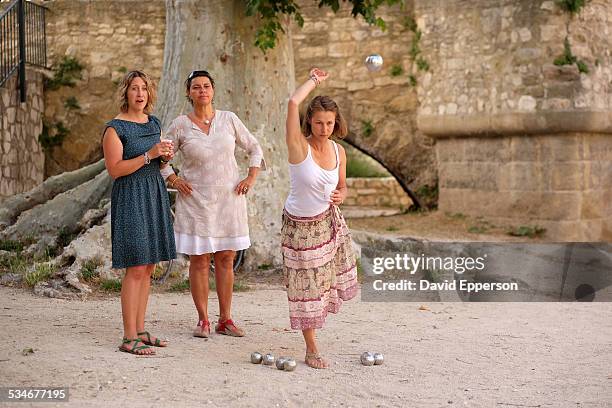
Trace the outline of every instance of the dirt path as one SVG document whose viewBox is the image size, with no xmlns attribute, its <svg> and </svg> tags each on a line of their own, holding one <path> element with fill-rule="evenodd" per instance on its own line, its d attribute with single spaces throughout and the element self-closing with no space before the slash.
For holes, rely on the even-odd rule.
<svg viewBox="0 0 612 408">
<path fill-rule="evenodd" d="M 205 340 L 190 337 L 190 330 L 195 318 L 190 294 L 153 294 L 150 302 L 147 328 L 156 334 L 168 336 L 173 344 L 153 358 L 134 357 L 117 351 L 121 332 L 120 302 L 118 296 L 81 302 L 36 297 L 24 289 L 0 287 L 0 322 L 3 334 L 0 349 L 0 386 L 69 386 L 71 407 L 141 406 L 289 406 L 532 407 L 600 407 L 612 405 L 612 303 L 582 304 L 558 303 L 434 303 L 426 305 L 429 310 L 420 310 L 417 303 L 365 303 L 357 299 L 345 304 L 339 315 L 329 317 L 327 327 L 318 335 L 325 353 L 333 362 L 332 368 L 324 371 L 311 370 L 302 363 L 303 352 L 300 332 L 288 331 L 287 300 L 281 288 L 260 289 L 235 294 L 235 315 L 248 332 L 248 337 L 240 339 L 218 336 Z M 290 373 L 248 363 L 249 353 L 256 350 L 295 357 L 300 360 L 296 372 Z M 365 367 L 358 362 L 359 354 L 366 350 L 383 352 L 387 360 L 383 366 Z M 35 353 L 24 356 L 22 350 L 33 347 Z M 211 313 L 219 310 L 213 299 Z M 19 408 L 28 404 L 15 403 Z"/>
</svg>

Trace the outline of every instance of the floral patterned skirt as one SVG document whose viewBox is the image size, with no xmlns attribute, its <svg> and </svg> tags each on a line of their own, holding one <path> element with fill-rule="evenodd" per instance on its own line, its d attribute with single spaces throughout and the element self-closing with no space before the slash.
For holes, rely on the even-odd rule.
<svg viewBox="0 0 612 408">
<path fill-rule="evenodd" d="M 300 330 L 322 328 L 328 313 L 337 313 L 343 301 L 352 299 L 356 295 L 358 287 L 356 261 L 348 228 L 337 206 L 331 206 L 325 212 L 312 217 L 295 217 L 284 210 L 281 237 L 281 242 L 284 265 L 284 275 L 288 298 L 291 328 Z"/>
</svg>

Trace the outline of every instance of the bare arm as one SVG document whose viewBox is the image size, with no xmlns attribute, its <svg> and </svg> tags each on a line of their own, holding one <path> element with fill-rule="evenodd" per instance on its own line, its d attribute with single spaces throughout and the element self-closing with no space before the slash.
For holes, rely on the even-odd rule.
<svg viewBox="0 0 612 408">
<path fill-rule="evenodd" d="M 340 160 L 339 167 L 339 179 L 338 184 L 335 190 L 331 194 L 331 198 L 332 202 L 336 205 L 340 205 L 346 198 L 348 194 L 348 189 L 346 183 L 346 154 L 344 148 L 338 144 L 339 156 Z"/>
<path fill-rule="evenodd" d="M 309 74 L 309 79 L 296 89 L 289 99 L 286 126 L 286 141 L 289 155 L 288 159 L 290 163 L 297 164 L 304 160 L 307 154 L 307 142 L 304 135 L 301 133 L 299 114 L 299 106 L 315 88 L 317 84 L 327 79 L 328 74 L 317 68 L 313 68 Z"/>
<path fill-rule="evenodd" d="M 143 155 L 127 160 L 123 160 L 123 146 L 116 132 L 112 127 L 108 127 L 104 132 L 103 146 L 105 165 L 111 177 L 116 179 L 133 173 L 145 165 L 145 159 Z M 158 158 L 163 151 L 164 147 L 163 143 L 158 143 L 151 148 L 147 153 L 150 159 Z"/>
</svg>

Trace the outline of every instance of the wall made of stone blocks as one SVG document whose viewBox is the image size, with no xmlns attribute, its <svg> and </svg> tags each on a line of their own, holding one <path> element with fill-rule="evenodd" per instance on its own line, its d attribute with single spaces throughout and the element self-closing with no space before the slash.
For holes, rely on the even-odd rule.
<svg viewBox="0 0 612 408">
<path fill-rule="evenodd" d="M 38 142 L 38 137 L 42 131 L 42 118 L 44 106 L 42 75 L 34 70 L 26 69 L 27 84 L 26 103 L 21 103 L 20 99 L 19 84 L 17 74 L 13 75 L 0 89 L 0 197 L 5 197 L 27 191 L 39 184 L 43 181 L 44 154 Z"/>
<path fill-rule="evenodd" d="M 118 114 L 118 106 L 115 100 L 117 85 L 127 70 L 137 69 L 144 70 L 158 82 L 161 76 L 165 37 L 165 0 L 142 1 L 124 0 L 85 1 L 81 0 L 51 0 L 44 3 L 50 9 L 47 13 L 47 44 L 49 65 L 56 66 L 64 56 L 75 57 L 84 68 L 81 80 L 77 80 L 74 87 L 65 87 L 45 93 L 46 103 L 45 116 L 49 122 L 61 122 L 71 131 L 61 146 L 55 147 L 48 156 L 46 167 L 46 176 L 78 168 L 101 157 L 101 135 L 104 123 Z M 75 97 L 81 109 L 67 109 L 64 104 L 69 97 Z"/>
<path fill-rule="evenodd" d="M 512 226 L 527 225 L 539 225 L 547 228 L 546 238 L 552 239 L 586 241 L 607 240 L 612 241 L 612 144 L 607 134 L 581 134 L 574 134 L 521 136 L 490 138 L 451 138 L 438 140 L 437 149 L 440 177 L 440 194 L 439 207 L 441 211 L 459 212 L 476 216 L 481 216 Z"/>
<path fill-rule="evenodd" d="M 392 177 L 386 177 L 382 178 L 347 178 L 348 195 L 344 202 L 345 206 L 367 206 L 386 207 L 407 209 L 412 205 L 412 201 L 396 180 Z"/>
</svg>

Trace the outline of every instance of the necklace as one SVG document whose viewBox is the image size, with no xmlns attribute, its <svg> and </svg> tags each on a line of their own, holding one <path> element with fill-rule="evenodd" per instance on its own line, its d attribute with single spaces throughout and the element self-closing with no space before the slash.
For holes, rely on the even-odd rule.
<svg viewBox="0 0 612 408">
<path fill-rule="evenodd" d="M 195 114 L 194 112 L 192 115 L 192 117 L 198 122 L 203 123 L 207 126 L 210 125 L 211 121 L 214 117 L 215 116 L 215 112 L 213 110 L 213 114 L 210 119 L 209 119 L 205 117 L 204 120 L 200 120 Z"/>
</svg>

